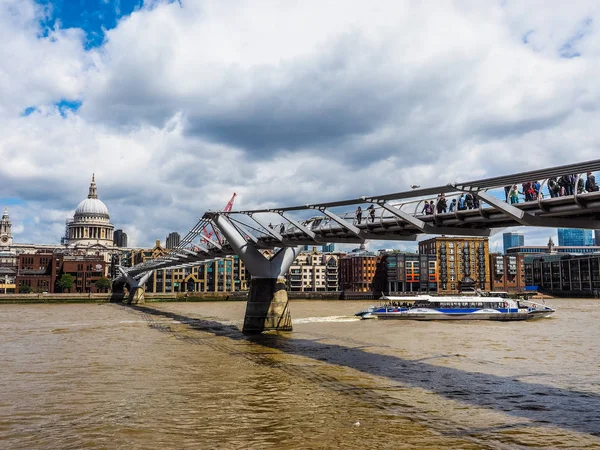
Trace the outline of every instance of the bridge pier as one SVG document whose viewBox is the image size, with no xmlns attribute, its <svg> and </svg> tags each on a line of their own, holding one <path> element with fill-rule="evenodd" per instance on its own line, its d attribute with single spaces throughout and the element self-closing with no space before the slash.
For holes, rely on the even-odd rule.
<svg viewBox="0 0 600 450">
<path fill-rule="evenodd" d="M 145 296 L 144 298 L 145 291 L 144 286 L 147 281 L 153 272 L 152 270 L 142 273 L 135 278 L 128 274 L 123 268 L 119 267 L 119 271 L 121 272 L 121 276 L 113 282 L 113 287 L 118 287 L 122 290 L 122 285 L 127 284 L 129 288 L 128 304 L 141 304 L 145 302 Z"/>
<path fill-rule="evenodd" d="M 129 304 L 141 304 L 145 303 L 145 290 L 142 286 L 138 286 L 136 287 L 131 287 L 129 291 L 128 305 Z"/>
<path fill-rule="evenodd" d="M 248 299 L 243 327 L 243 332 L 248 334 L 259 333 L 272 330 L 279 331 L 292 331 L 292 327 L 291 316 L 289 308 L 287 292 L 284 278 L 251 278 Z"/>
<path fill-rule="evenodd" d="M 251 276 L 248 300 L 242 332 L 246 334 L 254 334 L 266 331 L 292 331 L 292 324 L 285 281 L 284 276 L 300 251 L 301 246 L 293 247 L 283 247 L 270 260 L 262 254 L 253 245 L 249 244 L 225 216 L 216 213 L 212 219 L 216 225 L 221 231 L 236 253 L 244 263 Z"/>
</svg>

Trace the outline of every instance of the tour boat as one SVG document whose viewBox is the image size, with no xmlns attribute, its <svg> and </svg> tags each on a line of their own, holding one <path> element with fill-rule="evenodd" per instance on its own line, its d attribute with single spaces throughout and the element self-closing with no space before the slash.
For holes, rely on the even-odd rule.
<svg viewBox="0 0 600 450">
<path fill-rule="evenodd" d="M 491 320 L 504 321 L 527 320 L 550 316 L 555 310 L 547 305 L 526 300 L 520 300 L 511 299 L 506 292 L 492 292 L 490 293 L 479 293 L 475 296 L 434 296 L 424 295 L 401 297 L 384 297 L 388 302 L 383 305 L 370 307 L 356 314 L 364 318 L 423 320 Z"/>
</svg>

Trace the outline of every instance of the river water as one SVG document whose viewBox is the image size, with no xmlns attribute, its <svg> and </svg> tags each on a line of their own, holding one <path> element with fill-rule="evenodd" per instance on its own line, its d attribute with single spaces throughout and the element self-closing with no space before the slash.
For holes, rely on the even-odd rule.
<svg viewBox="0 0 600 450">
<path fill-rule="evenodd" d="M 600 302 L 592 300 L 556 300 L 549 302 L 559 310 L 553 318 L 527 322 L 431 322 L 356 320 L 352 314 L 368 305 L 364 302 L 292 301 L 293 333 L 244 337 L 240 330 L 245 308 L 244 302 L 186 303 L 152 303 L 135 308 L 114 304 L 41 305 L 0 305 L 0 448 L 127 448 L 319 449 L 424 448 L 498 449 L 529 448 L 600 448 Z"/>
</svg>

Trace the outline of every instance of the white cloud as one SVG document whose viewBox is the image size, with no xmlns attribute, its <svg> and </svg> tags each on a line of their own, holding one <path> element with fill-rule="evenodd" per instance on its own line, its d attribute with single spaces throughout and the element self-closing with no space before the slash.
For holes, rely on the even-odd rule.
<svg viewBox="0 0 600 450">
<path fill-rule="evenodd" d="M 307 203 L 406 190 L 410 184 L 435 185 L 596 158 L 600 135 L 597 124 L 600 101 L 597 26 L 600 8 L 595 1 L 547 7 L 545 2 L 452 3 L 313 1 L 217 1 L 155 2 L 120 20 L 101 47 L 85 51 L 83 30 L 41 30 L 39 21 L 47 12 L 29 0 L 9 0 L 0 5 L 0 105 L 0 142 L 2 197 L 16 197 L 26 204 L 10 211 L 18 241 L 58 242 L 66 217 L 85 196 L 92 171 L 96 173 L 100 198 L 108 205 L 114 225 L 126 231 L 135 245 L 151 245 L 174 229 L 184 234 L 207 209 L 221 208 L 235 190 L 238 206 L 246 208 Z M 78 112 L 60 111 L 53 105 L 63 98 L 83 102 Z M 580 57 L 564 59 L 565 45 Z M 38 108 L 27 117 L 20 114 L 29 106 Z"/>
</svg>

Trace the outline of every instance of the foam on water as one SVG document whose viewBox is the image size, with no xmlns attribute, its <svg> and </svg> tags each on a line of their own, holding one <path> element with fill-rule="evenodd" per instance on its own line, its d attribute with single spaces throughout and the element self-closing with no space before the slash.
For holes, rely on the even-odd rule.
<svg viewBox="0 0 600 450">
<path fill-rule="evenodd" d="M 311 317 L 295 319 L 291 319 L 293 324 L 314 323 L 322 323 L 329 322 L 327 323 L 338 322 L 352 322 L 361 320 L 361 317 L 351 316 L 328 316 L 324 317 Z"/>
</svg>

